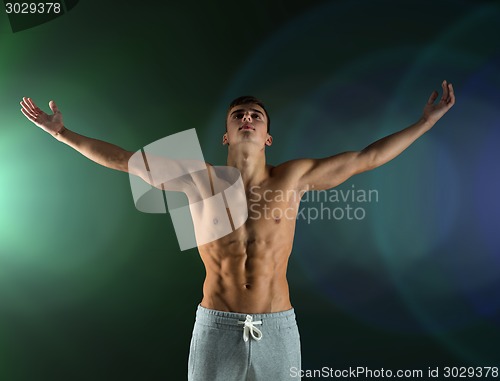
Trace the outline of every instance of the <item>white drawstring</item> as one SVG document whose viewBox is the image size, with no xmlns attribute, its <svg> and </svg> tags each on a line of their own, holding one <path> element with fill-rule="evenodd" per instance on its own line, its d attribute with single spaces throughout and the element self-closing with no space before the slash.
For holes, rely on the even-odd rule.
<svg viewBox="0 0 500 381">
<path fill-rule="evenodd" d="M 262 324 L 262 321 L 253 321 L 252 322 L 253 318 L 251 315 L 247 315 L 245 321 L 238 321 L 238 324 L 244 324 L 243 337 L 243 338 L 246 343 L 249 339 L 249 331 L 252 337 L 252 338 L 258 341 L 261 340 L 262 336 L 262 332 L 253 325 L 256 324 Z"/>
</svg>

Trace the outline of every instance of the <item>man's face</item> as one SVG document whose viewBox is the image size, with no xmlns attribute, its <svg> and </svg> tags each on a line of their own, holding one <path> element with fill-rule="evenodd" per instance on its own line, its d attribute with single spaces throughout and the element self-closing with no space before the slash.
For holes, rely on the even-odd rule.
<svg viewBox="0 0 500 381">
<path fill-rule="evenodd" d="M 251 143 L 270 146 L 272 143 L 272 138 L 267 132 L 267 119 L 264 110 L 259 105 L 252 103 L 232 107 L 228 114 L 226 123 L 227 131 L 223 136 L 223 144 L 228 144 L 235 145 L 241 143 Z"/>
</svg>

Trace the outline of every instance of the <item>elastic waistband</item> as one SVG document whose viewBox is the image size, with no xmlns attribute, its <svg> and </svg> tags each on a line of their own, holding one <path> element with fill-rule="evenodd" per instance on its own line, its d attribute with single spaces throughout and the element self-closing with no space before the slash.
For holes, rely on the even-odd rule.
<svg viewBox="0 0 500 381">
<path fill-rule="evenodd" d="M 241 330 L 241 321 L 245 321 L 247 315 L 251 315 L 254 321 L 262 321 L 262 328 L 268 327 L 273 328 L 285 328 L 297 325 L 293 308 L 289 310 L 274 313 L 256 314 L 250 314 L 230 312 L 208 309 L 199 305 L 196 314 L 196 323 L 214 327 L 232 329 L 233 327 Z"/>
</svg>

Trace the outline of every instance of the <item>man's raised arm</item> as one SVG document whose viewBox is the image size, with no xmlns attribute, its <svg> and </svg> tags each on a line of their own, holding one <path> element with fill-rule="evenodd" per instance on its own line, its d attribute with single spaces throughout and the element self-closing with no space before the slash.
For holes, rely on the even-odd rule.
<svg viewBox="0 0 500 381">
<path fill-rule="evenodd" d="M 49 106 L 53 113 L 52 115 L 47 114 L 43 111 L 29 98 L 24 97 L 20 103 L 22 107 L 21 110 L 26 117 L 36 125 L 51 135 L 58 140 L 66 144 L 91 160 L 99 164 L 112 169 L 128 172 L 128 161 L 133 153 L 125 150 L 115 145 L 106 142 L 81 135 L 66 128 L 63 122 L 62 114 L 57 107 L 54 101 L 49 101 Z"/>
<path fill-rule="evenodd" d="M 192 178 L 191 173 L 200 168 L 205 168 L 205 163 L 198 160 L 175 160 L 164 157 L 155 156 L 148 154 L 139 158 L 135 155 L 133 160 L 129 160 L 135 154 L 113 144 L 81 135 L 68 129 L 64 126 L 62 114 L 57 107 L 54 101 L 49 101 L 49 106 L 53 113 L 51 116 L 43 111 L 29 98 L 24 97 L 20 103 L 22 107 L 21 111 L 29 120 L 61 142 L 65 143 L 92 161 L 109 168 L 130 173 L 139 177 L 148 183 L 160 189 L 185 192 L 189 190 L 193 194 Z M 152 176 L 151 168 L 156 168 Z"/>
<path fill-rule="evenodd" d="M 431 128 L 455 103 L 455 97 L 452 83 L 442 82 L 443 94 L 439 102 L 435 103 L 439 93 L 434 90 L 424 108 L 421 118 L 415 123 L 400 131 L 385 137 L 369 145 L 361 151 L 346 152 L 330 157 L 322 159 L 303 159 L 292 162 L 293 168 L 298 174 L 298 188 L 304 190 L 315 190 L 327 189 L 337 186 L 352 176 L 359 173 L 373 169 L 382 165 L 393 159 L 401 153 L 417 139 Z"/>
</svg>

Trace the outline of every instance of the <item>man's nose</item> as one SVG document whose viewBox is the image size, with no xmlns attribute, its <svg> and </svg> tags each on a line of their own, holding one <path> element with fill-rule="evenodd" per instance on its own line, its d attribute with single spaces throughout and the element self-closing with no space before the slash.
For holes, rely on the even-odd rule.
<svg viewBox="0 0 500 381">
<path fill-rule="evenodd" d="M 251 114 L 249 113 L 245 113 L 243 117 L 243 121 L 247 121 L 251 122 L 252 121 L 251 116 Z"/>
</svg>

